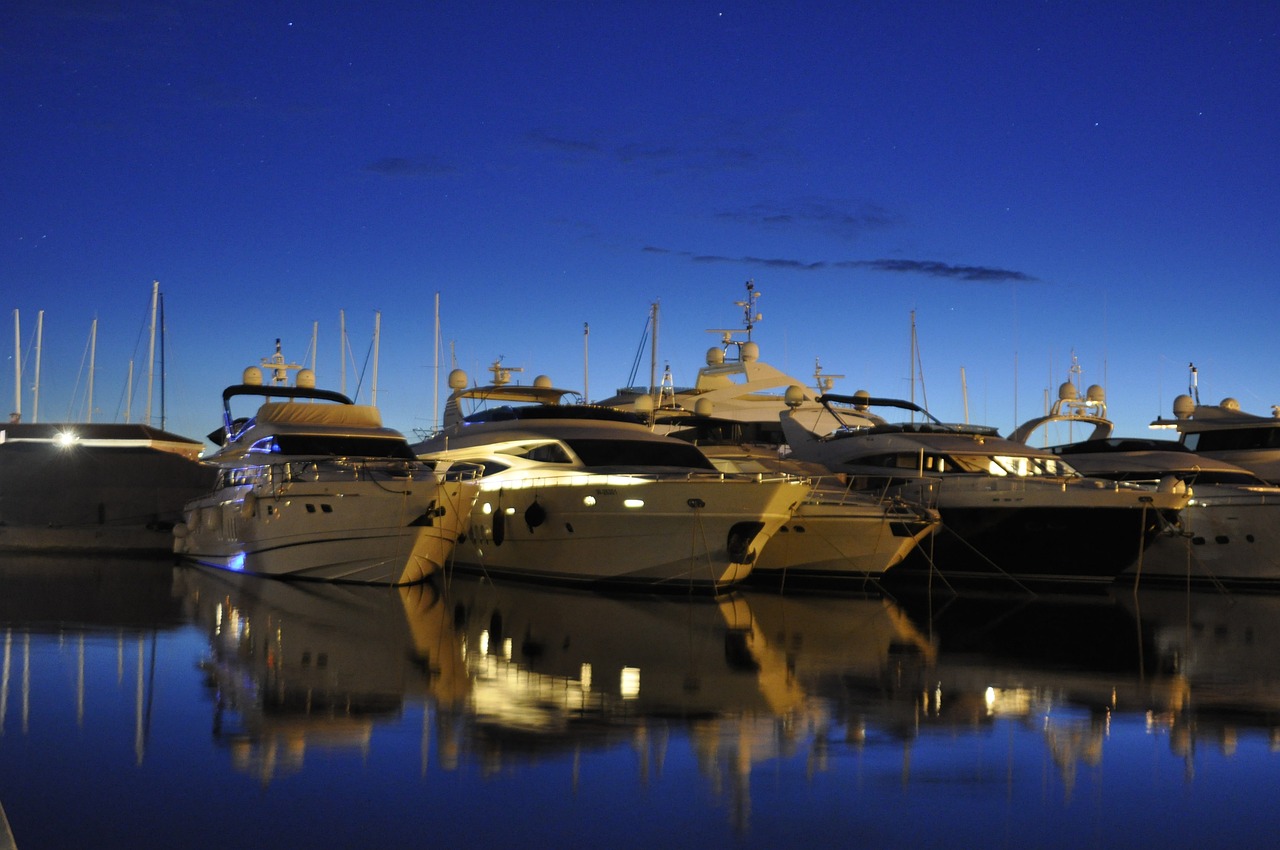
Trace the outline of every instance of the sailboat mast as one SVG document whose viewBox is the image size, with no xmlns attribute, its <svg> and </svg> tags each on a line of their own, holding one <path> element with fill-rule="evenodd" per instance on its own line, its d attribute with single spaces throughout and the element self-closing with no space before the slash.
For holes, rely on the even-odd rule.
<svg viewBox="0 0 1280 850">
<path fill-rule="evenodd" d="M 20 333 L 20 317 L 19 310 L 15 309 L 13 313 L 14 317 L 14 356 L 15 378 L 15 405 L 12 419 L 19 422 L 21 418 L 22 375 Z"/>
<path fill-rule="evenodd" d="M 33 392 L 32 420 L 33 424 L 39 421 L 38 416 L 41 370 L 42 336 L 44 311 L 40 310 L 37 314 L 36 351 L 35 370 Z"/>
<path fill-rule="evenodd" d="M 340 391 L 344 396 L 346 393 L 346 365 L 347 343 L 347 337 L 345 321 L 345 311 L 340 310 L 340 350 L 341 370 Z"/>
<path fill-rule="evenodd" d="M 378 374 L 380 331 L 380 321 L 381 315 L 380 311 L 375 311 L 374 342 L 372 383 L 371 398 L 371 403 L 375 408 L 377 405 L 377 396 Z"/>
<path fill-rule="evenodd" d="M 87 400 L 87 409 L 86 422 L 91 423 L 93 414 L 93 401 L 94 379 L 96 356 L 96 340 L 98 323 L 98 319 L 95 317 L 92 322 L 91 326 L 90 349 Z"/>
<path fill-rule="evenodd" d="M 437 290 L 434 297 L 433 359 L 433 392 L 432 429 L 438 427 L 439 423 L 439 369 L 440 341 L 440 317 L 439 313 L 440 295 Z"/>
<path fill-rule="evenodd" d="M 166 399 L 166 382 L 165 378 L 167 367 L 165 345 L 165 322 L 163 302 L 163 295 L 157 291 L 157 301 L 159 313 L 159 348 L 160 370 L 160 429 L 165 431 L 167 418 Z"/>
<path fill-rule="evenodd" d="M 658 337 L 659 303 L 656 301 L 651 304 L 651 328 L 652 326 L 650 369 L 650 396 L 654 398 L 656 404 L 658 395 L 656 367 L 658 352 Z"/>
<path fill-rule="evenodd" d="M 312 354 L 311 361 L 311 370 L 314 374 L 316 370 L 317 358 L 318 334 L 318 320 L 313 323 L 313 331 L 311 345 L 311 350 Z"/>
<path fill-rule="evenodd" d="M 148 368 L 148 380 L 146 410 L 145 424 L 150 426 L 152 418 L 152 398 L 154 378 L 156 330 L 156 317 L 158 306 L 158 299 L 159 285 L 158 281 L 153 281 L 153 291 L 151 305 L 151 315 L 149 339 Z"/>
<path fill-rule="evenodd" d="M 584 329 L 583 333 L 584 341 L 583 355 L 584 363 L 584 383 L 583 402 L 589 402 L 589 349 L 588 345 L 589 335 L 589 324 L 584 321 Z"/>
</svg>

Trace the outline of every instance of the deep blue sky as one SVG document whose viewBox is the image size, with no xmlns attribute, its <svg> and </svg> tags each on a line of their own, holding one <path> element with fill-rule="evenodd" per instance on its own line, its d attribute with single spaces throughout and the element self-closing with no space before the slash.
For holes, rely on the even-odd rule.
<svg viewBox="0 0 1280 850">
<path fill-rule="evenodd" d="M 378 401 L 389 424 L 406 431 L 431 424 L 433 296 L 440 294 L 443 347 L 475 378 L 495 359 L 602 398 L 627 381 L 652 301 L 661 303 L 660 358 L 687 384 L 714 339 L 705 329 L 737 325 L 744 280 L 755 279 L 764 318 L 754 333 L 768 360 L 806 379 L 818 359 L 843 392 L 908 395 L 911 311 L 915 312 L 927 402 L 942 419 L 964 418 L 963 369 L 970 419 L 1007 428 L 1038 413 L 1076 355 L 1086 383 L 1106 384 L 1111 413 L 1125 433 L 1139 433 L 1187 387 L 1188 362 L 1197 364 L 1204 401 L 1233 396 L 1257 414 L 1280 402 L 1276 291 L 1280 261 L 1280 3 L 1252 2 L 414 3 L 16 1 L 0 10 L 0 94 L 5 120 L 0 238 L 5 405 L 14 400 L 12 310 L 20 310 L 30 413 L 36 311 L 45 310 L 39 419 L 84 419 L 85 353 L 92 319 L 99 318 L 94 421 L 120 420 L 130 357 L 145 374 L 145 324 L 152 279 L 162 282 L 168 333 L 167 427 L 198 437 L 217 424 L 220 391 L 282 340 L 289 359 L 305 359 L 318 321 L 320 384 L 339 386 L 338 314 L 344 310 L 355 358 L 363 363 L 381 310 Z M 584 323 L 589 323 L 589 375 L 584 378 Z M 371 363 L 359 395 L 368 402 Z"/>
</svg>

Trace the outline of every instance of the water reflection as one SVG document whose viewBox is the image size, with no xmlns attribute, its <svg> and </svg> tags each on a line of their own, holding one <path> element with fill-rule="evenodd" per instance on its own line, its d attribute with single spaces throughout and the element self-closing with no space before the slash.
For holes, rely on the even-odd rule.
<svg viewBox="0 0 1280 850">
<path fill-rule="evenodd" d="M 21 847 L 42 829 L 65 840 L 70 774 L 130 785 L 159 811 L 175 805 L 174 824 L 153 823 L 158 847 L 182 838 L 182 800 L 200 799 L 209 820 L 235 822 L 248 845 L 262 845 L 287 810 L 304 809 L 288 826 L 296 845 L 324 841 L 329 803 L 307 789 L 385 802 L 382 810 L 343 814 L 383 847 L 411 844 L 392 812 L 442 796 L 461 812 L 439 835 L 444 843 L 464 840 L 472 800 L 513 793 L 544 815 L 542 838 L 573 821 L 577 839 L 604 840 L 622 816 L 641 847 L 671 836 L 651 832 L 655 806 L 673 807 L 670 822 L 695 823 L 682 847 L 718 841 L 817 844 L 835 827 L 895 838 L 882 845 L 970 845 L 996 828 L 1009 836 L 1079 822 L 1046 845 L 1072 846 L 1093 836 L 1081 830 L 1141 819 L 1146 836 L 1166 830 L 1162 804 L 1175 792 L 1187 811 L 1162 834 L 1177 839 L 1191 816 L 1210 825 L 1219 798 L 1274 786 L 1280 710 L 1280 597 L 1155 589 L 1084 597 L 976 596 L 890 599 L 774 594 L 752 590 L 718 599 L 599 595 L 456 575 L 406 589 L 289 582 L 190 567 L 44 560 L 0 565 L 3 668 L 0 674 L 0 792 Z M 527 843 L 537 830 L 518 820 L 485 822 L 493 844 Z M 80 808 L 87 834 L 119 819 L 120 807 Z"/>
</svg>

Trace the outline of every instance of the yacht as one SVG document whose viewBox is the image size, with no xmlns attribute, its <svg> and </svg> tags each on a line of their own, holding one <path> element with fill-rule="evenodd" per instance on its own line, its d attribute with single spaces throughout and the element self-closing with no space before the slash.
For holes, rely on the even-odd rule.
<svg viewBox="0 0 1280 850">
<path fill-rule="evenodd" d="M 169 554 L 174 524 L 182 521 L 183 504 L 212 487 L 215 473 L 199 462 L 202 442 L 140 423 L 8 423 L 0 426 L 0 551 L 157 556 Z"/>
<path fill-rule="evenodd" d="M 1235 398 L 1227 398 L 1217 405 L 1201 405 L 1196 395 L 1179 395 L 1174 399 L 1172 420 L 1160 417 L 1151 423 L 1151 428 L 1176 429 L 1182 446 L 1200 455 L 1229 462 L 1250 470 L 1269 483 L 1280 484 L 1280 406 L 1273 406 L 1271 417 L 1244 412 Z"/>
<path fill-rule="evenodd" d="M 466 525 L 477 491 L 479 468 L 456 465 L 445 474 L 416 459 L 403 434 L 383 426 L 378 410 L 335 392 L 315 388 L 311 370 L 300 370 L 295 385 L 264 384 L 260 368 L 246 369 L 244 383 L 229 387 L 223 392 L 224 426 L 209 437 L 220 446 L 206 461 L 219 471 L 216 489 L 187 503 L 184 522 L 174 527 L 173 550 L 183 558 L 213 567 L 280 577 L 375 584 L 402 585 L 422 581 L 446 563 Z M 234 418 L 231 403 L 246 397 L 262 402 L 252 418 Z"/>
<path fill-rule="evenodd" d="M 509 383 L 510 371 L 495 363 L 492 384 L 469 387 L 466 373 L 455 369 L 448 378 L 451 392 L 443 430 L 413 447 L 419 458 L 446 469 L 458 462 L 481 465 L 485 469 L 470 525 L 456 552 L 457 566 L 536 581 L 649 590 L 723 590 L 747 577 L 768 542 L 807 494 L 811 483 L 803 477 L 775 473 L 740 474 L 720 472 L 694 445 L 652 432 L 638 415 L 599 406 L 560 402 L 574 395 L 553 387 L 548 377 L 539 375 L 532 388 Z M 463 409 L 482 402 L 484 408 L 458 419 Z"/>
<path fill-rule="evenodd" d="M 826 394 L 819 399 L 843 425 L 826 435 L 816 434 L 784 412 L 781 421 L 793 456 L 846 475 L 852 486 L 927 502 L 924 493 L 933 492 L 943 528 L 931 538 L 928 557 L 908 560 L 921 569 L 895 569 L 888 575 L 906 578 L 936 571 L 949 583 L 1014 582 L 1023 586 L 1061 587 L 1108 584 L 1135 560 L 1160 529 L 1174 522 L 1187 500 L 1185 493 L 1146 489 L 1126 483 L 1083 477 L 1058 455 L 1003 438 L 990 426 L 944 423 L 913 402 L 872 397 L 862 392 L 849 396 Z M 891 423 L 872 409 L 882 409 L 905 420 Z"/>
<path fill-rule="evenodd" d="M 748 423 L 714 417 L 669 414 L 658 418 L 657 425 L 667 427 L 671 436 L 695 444 L 717 468 L 727 472 L 770 473 L 782 472 L 811 477 L 815 486 L 761 552 L 748 583 L 782 589 L 800 587 L 875 591 L 884 572 L 902 561 L 941 526 L 937 509 L 899 497 L 856 491 L 823 467 L 789 458 L 780 446 L 760 441 Z"/>
<path fill-rule="evenodd" d="M 1107 418 L 1105 391 L 1095 384 L 1082 396 L 1073 381 L 1061 384 L 1058 397 L 1047 414 L 1024 423 L 1009 438 L 1029 444 L 1034 435 L 1081 429 L 1087 436 L 1075 441 L 1045 447 L 1084 475 L 1123 482 L 1153 490 L 1183 488 L 1190 499 L 1179 515 L 1178 525 L 1153 539 L 1138 561 L 1120 576 L 1131 581 L 1230 586 L 1242 589 L 1280 588 L 1280 488 L 1267 483 L 1252 472 L 1227 461 L 1193 452 L 1182 442 L 1147 438 L 1114 438 L 1112 421 Z"/>
<path fill-rule="evenodd" d="M 793 417 L 813 430 L 818 430 L 825 419 L 834 428 L 817 396 L 832 389 L 835 380 L 843 376 L 823 372 L 820 364 L 815 363 L 814 379 L 816 391 L 808 389 L 805 382 L 762 360 L 760 345 L 752 339 L 753 329 L 763 318 L 755 307 L 761 294 L 752 281 L 746 281 L 746 299 L 734 303 L 743 310 L 742 328 L 738 329 L 708 329 L 721 340 L 707 350 L 703 367 L 698 369 L 694 386 L 676 387 L 667 368 L 658 387 L 622 387 L 614 396 L 598 401 L 599 405 L 634 411 L 656 420 L 655 429 L 661 432 L 666 428 L 661 417 L 690 413 L 734 422 L 751 433 L 753 440 L 775 444 L 784 443 L 779 420 L 780 413 L 788 408 L 787 393 L 791 392 Z"/>
</svg>

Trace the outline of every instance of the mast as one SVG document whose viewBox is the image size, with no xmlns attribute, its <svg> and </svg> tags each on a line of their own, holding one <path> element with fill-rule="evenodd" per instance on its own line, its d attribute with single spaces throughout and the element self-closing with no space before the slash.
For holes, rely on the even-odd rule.
<svg viewBox="0 0 1280 850">
<path fill-rule="evenodd" d="M 160 429 L 164 430 L 166 426 L 166 382 L 165 377 L 167 368 L 165 346 L 165 325 L 163 301 L 163 295 L 157 291 L 159 312 L 160 360 Z"/>
<path fill-rule="evenodd" d="M 318 338 L 318 321 L 313 321 L 313 331 L 311 345 L 311 350 L 312 354 L 311 361 L 311 370 L 314 374 L 316 369 Z"/>
<path fill-rule="evenodd" d="M 135 361 L 131 358 L 129 361 L 127 382 L 125 412 L 125 424 L 131 423 L 131 412 L 134 371 Z"/>
<path fill-rule="evenodd" d="M 434 297 L 433 360 L 433 392 L 432 429 L 439 427 L 439 373 L 440 335 L 440 318 L 439 313 L 440 295 L 438 290 Z"/>
<path fill-rule="evenodd" d="M 13 312 L 14 320 L 14 357 L 15 379 L 15 406 L 11 420 L 20 422 L 21 416 L 22 376 L 20 334 L 20 312 L 16 308 Z"/>
<path fill-rule="evenodd" d="M 373 344 L 374 349 L 373 354 L 373 369 L 372 378 L 371 401 L 372 406 L 377 407 L 377 401 L 378 368 L 379 358 L 380 326 L 381 311 L 375 311 L 375 320 Z"/>
<path fill-rule="evenodd" d="M 150 425 L 152 417 L 152 398 L 154 378 L 156 330 L 156 317 L 158 306 L 159 280 L 153 282 L 153 291 L 151 305 L 151 317 L 149 339 L 149 354 L 147 398 L 145 424 Z"/>
<path fill-rule="evenodd" d="M 583 340 L 584 378 L 584 385 L 583 402 L 589 402 L 589 355 L 588 350 L 589 328 L 589 324 L 584 322 Z"/>
<path fill-rule="evenodd" d="M 345 320 L 345 311 L 340 310 L 340 349 L 341 371 L 340 391 L 344 396 L 346 393 L 346 368 L 347 338 Z"/>
<path fill-rule="evenodd" d="M 37 312 L 36 351 L 35 370 L 33 392 L 32 420 L 33 424 L 39 421 L 38 416 L 41 372 L 42 338 L 44 310 Z"/>
<path fill-rule="evenodd" d="M 93 400 L 94 378 L 96 355 L 96 341 L 98 322 L 97 316 L 92 321 L 91 327 L 90 348 L 87 400 L 87 411 L 86 422 L 91 423 L 93 414 Z"/>
<path fill-rule="evenodd" d="M 657 366 L 658 342 L 659 302 L 655 301 L 651 305 L 651 328 L 652 326 L 650 369 L 650 396 L 654 398 L 656 405 L 657 397 Z"/>
</svg>

